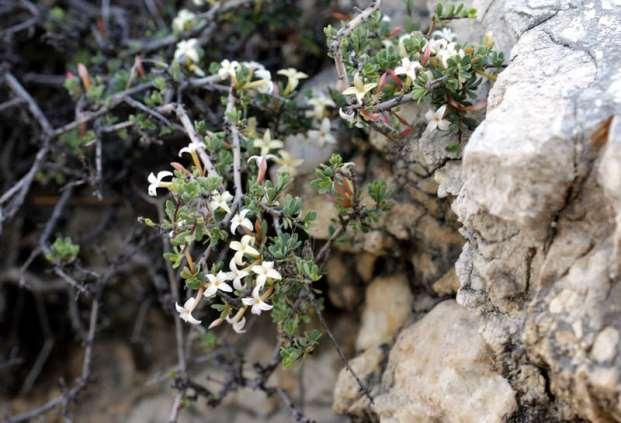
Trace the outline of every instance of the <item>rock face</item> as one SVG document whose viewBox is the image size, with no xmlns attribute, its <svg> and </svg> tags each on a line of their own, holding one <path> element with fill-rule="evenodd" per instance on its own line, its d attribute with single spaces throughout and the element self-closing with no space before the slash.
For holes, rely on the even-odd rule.
<svg viewBox="0 0 621 423">
<path fill-rule="evenodd" d="M 365 350 L 372 347 L 376 347 L 386 343 L 390 343 L 394 337 L 410 317 L 413 299 L 407 279 L 403 274 L 398 276 L 376 278 L 368 287 L 366 293 L 366 301 L 362 314 L 361 326 L 356 343 L 356 350 Z"/>
<path fill-rule="evenodd" d="M 621 357 L 618 344 L 621 327 L 620 241 L 621 155 L 621 48 L 621 7 L 609 2 L 566 3 L 544 3 L 537 8 L 513 3 L 505 6 L 506 20 L 519 39 L 512 51 L 510 63 L 490 92 L 486 120 L 475 130 L 463 152 L 463 185 L 453 207 L 462 224 L 467 243 L 456 266 L 460 284 L 457 302 L 484 313 L 483 336 L 496 353 L 496 358 L 518 390 L 522 416 L 533 416 L 537 407 L 546 408 L 549 418 L 566 419 L 582 418 L 598 422 L 621 421 Z M 522 378 L 527 367 L 535 378 L 543 377 L 549 385 L 549 392 L 529 389 Z M 540 369 L 533 373 L 531 363 Z"/>
<path fill-rule="evenodd" d="M 513 390 L 507 381 L 493 369 L 491 352 L 478 332 L 480 320 L 475 314 L 450 300 L 439 304 L 422 319 L 403 330 L 391 351 L 387 367 L 383 377 L 381 392 L 376 396 L 374 408 L 382 422 L 400 423 L 437 421 L 467 423 L 500 422 L 514 411 L 516 404 Z"/>
<path fill-rule="evenodd" d="M 371 387 L 373 404 L 345 389 L 338 411 L 356 415 L 375 414 L 381 422 L 462 422 L 621 421 L 621 4 L 618 0 L 576 1 L 475 0 L 471 3 L 482 13 L 478 25 L 453 24 L 461 39 L 477 40 L 490 28 L 500 48 L 507 53 L 508 64 L 489 93 L 487 116 L 469 139 L 460 157 L 447 155 L 434 148 L 452 142 L 424 132 L 392 165 L 394 180 L 414 189 L 397 205 L 405 220 L 387 219 L 387 231 L 400 242 L 413 241 L 411 262 L 415 271 L 409 281 L 415 297 L 413 319 L 422 318 L 401 331 L 390 352 L 387 367 L 367 349 L 355 361 Z M 453 200 L 452 208 L 462 226 L 460 230 L 466 242 L 454 267 L 458 283 L 457 302 L 443 302 L 426 314 L 417 313 L 416 303 L 431 290 L 437 296 L 453 295 L 455 276 L 447 272 L 453 256 L 441 247 L 461 245 L 445 222 L 450 221 L 451 212 L 436 213 L 445 204 L 434 196 Z M 390 157 L 390 146 L 372 134 L 370 145 Z M 415 122 L 422 112 L 415 107 L 404 113 Z"/>
</svg>

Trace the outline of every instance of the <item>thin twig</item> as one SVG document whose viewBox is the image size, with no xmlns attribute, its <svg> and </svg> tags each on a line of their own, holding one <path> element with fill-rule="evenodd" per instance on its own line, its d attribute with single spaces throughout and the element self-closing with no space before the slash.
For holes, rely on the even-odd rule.
<svg viewBox="0 0 621 423">
<path fill-rule="evenodd" d="M 98 317 L 99 299 L 94 299 L 92 303 L 89 327 L 82 366 L 81 376 L 76 379 L 73 387 L 57 397 L 34 409 L 18 415 L 6 418 L 5 423 L 17 423 L 31 420 L 52 410 L 57 407 L 70 402 L 74 400 L 80 392 L 86 385 L 90 378 L 93 342 L 94 342 Z"/>
<path fill-rule="evenodd" d="M 52 126 L 47 118 L 41 110 L 37 103 L 11 73 L 7 72 L 5 76 L 8 85 L 15 94 L 26 102 L 30 111 L 37 120 L 44 133 L 50 138 L 53 134 Z"/>
<path fill-rule="evenodd" d="M 374 12 L 380 8 L 381 4 L 381 0 L 374 0 L 369 6 L 358 14 L 336 33 L 336 34 L 330 45 L 330 51 L 334 59 L 338 79 L 337 88 L 341 91 L 345 89 L 349 86 L 349 81 L 345 65 L 343 60 L 342 45 L 342 40 L 346 37 L 357 27 L 370 17 Z"/>
<path fill-rule="evenodd" d="M 219 176 L 209 156 L 204 149 L 204 144 L 195 129 L 185 109 L 181 104 L 177 104 L 175 111 L 189 137 L 190 137 L 192 143 L 199 147 L 196 150 L 209 176 Z"/>
<path fill-rule="evenodd" d="M 370 404 L 375 404 L 367 386 L 362 381 L 351 367 L 341 348 L 324 318 L 319 305 L 312 291 L 306 285 L 304 288 L 311 301 L 321 325 L 325 331 L 336 350 L 343 364 L 356 381 L 360 390 L 364 395 L 369 400 Z"/>
</svg>

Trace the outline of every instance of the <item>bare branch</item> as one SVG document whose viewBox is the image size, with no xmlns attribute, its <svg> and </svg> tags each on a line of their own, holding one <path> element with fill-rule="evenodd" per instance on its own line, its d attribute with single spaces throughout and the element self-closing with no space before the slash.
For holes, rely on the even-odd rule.
<svg viewBox="0 0 621 423">
<path fill-rule="evenodd" d="M 346 37 L 357 27 L 370 17 L 374 12 L 380 8 L 381 4 L 381 0 L 374 0 L 369 6 L 358 14 L 336 33 L 335 38 L 331 41 L 330 50 L 334 60 L 338 79 L 337 88 L 341 91 L 345 90 L 349 85 L 349 81 L 343 59 L 342 46 L 342 40 Z"/>
</svg>

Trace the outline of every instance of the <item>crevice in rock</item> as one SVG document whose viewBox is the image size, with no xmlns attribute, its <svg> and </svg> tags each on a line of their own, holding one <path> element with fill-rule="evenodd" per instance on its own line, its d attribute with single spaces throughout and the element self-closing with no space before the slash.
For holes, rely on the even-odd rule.
<svg viewBox="0 0 621 423">
<path fill-rule="evenodd" d="M 581 46 L 577 43 L 573 43 L 567 40 L 562 40 L 555 36 L 549 31 L 545 29 L 541 30 L 546 34 L 553 43 L 562 47 L 575 51 L 579 51 L 585 53 L 589 58 L 592 62 L 595 67 L 597 73 L 598 68 L 598 64 L 596 59 L 592 51 L 585 47 Z"/>
<path fill-rule="evenodd" d="M 537 20 L 527 27 L 527 28 L 517 35 L 518 40 L 528 32 L 544 24 L 557 16 L 561 10 L 560 7 L 554 11 L 549 15 L 543 17 L 538 20 Z"/>
</svg>

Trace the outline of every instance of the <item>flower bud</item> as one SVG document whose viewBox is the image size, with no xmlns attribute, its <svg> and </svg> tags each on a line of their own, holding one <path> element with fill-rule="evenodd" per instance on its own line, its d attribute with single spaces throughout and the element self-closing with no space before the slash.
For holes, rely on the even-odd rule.
<svg viewBox="0 0 621 423">
<path fill-rule="evenodd" d="M 483 44 L 486 48 L 490 49 L 494 47 L 495 42 L 493 37 L 493 33 L 491 31 L 487 31 L 489 32 L 486 32 L 483 38 Z"/>
</svg>

